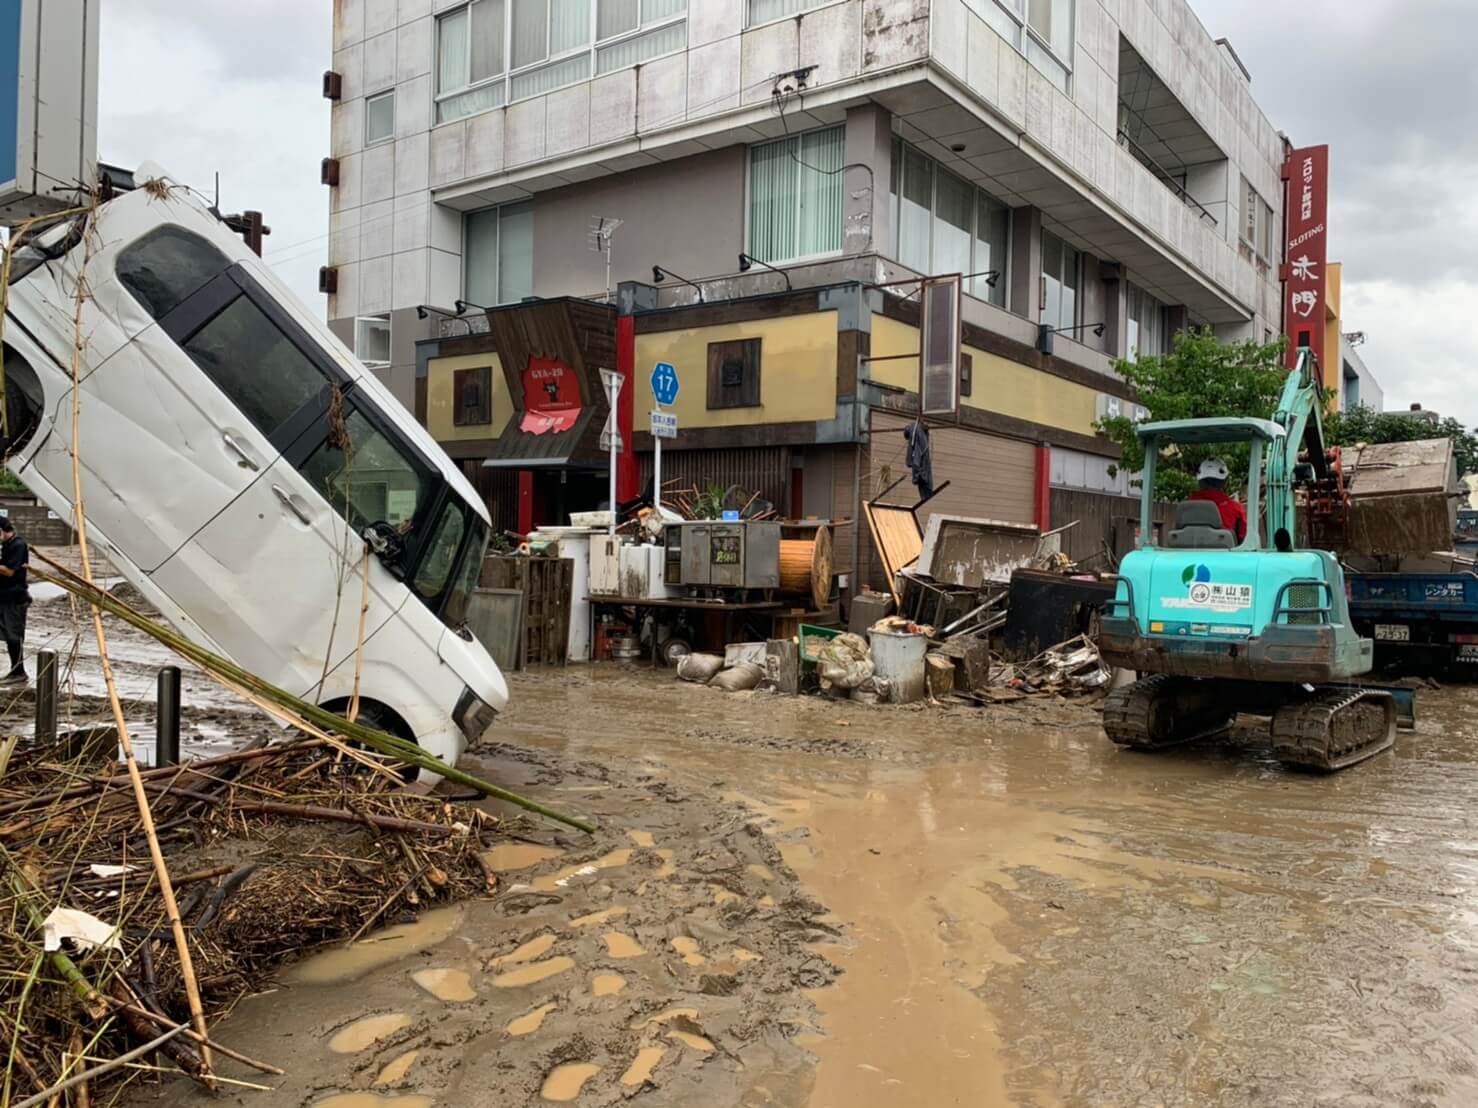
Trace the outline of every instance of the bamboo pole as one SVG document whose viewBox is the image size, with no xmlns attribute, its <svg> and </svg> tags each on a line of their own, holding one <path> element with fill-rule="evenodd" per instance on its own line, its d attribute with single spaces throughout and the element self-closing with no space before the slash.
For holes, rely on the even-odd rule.
<svg viewBox="0 0 1478 1108">
<path fill-rule="evenodd" d="M 359 616 L 352 695 L 346 717 L 351 724 L 358 718 L 367 614 L 369 609 L 370 595 L 369 583 L 371 550 L 366 542 L 361 569 L 362 579 L 361 607 Z"/>
<path fill-rule="evenodd" d="M 59 586 L 158 640 L 196 665 L 206 673 L 288 723 L 317 737 L 329 730 L 380 753 L 437 774 L 453 782 L 588 833 L 598 830 L 593 822 L 568 815 L 490 783 L 446 763 L 410 741 L 344 718 L 275 686 L 224 658 L 143 616 L 122 601 L 38 552 L 35 556 L 56 571 L 55 575 L 38 571 L 36 577 Z"/>
<path fill-rule="evenodd" d="M 109 657 L 101 610 L 93 605 L 91 613 L 100 662 L 111 709 L 159 887 L 161 897 L 172 931 L 194 1029 L 203 1037 L 207 1034 L 205 1015 L 186 934 L 168 869 L 157 836 L 151 808 L 141 776 Z M 73 321 L 71 439 L 74 519 L 84 582 L 94 585 L 87 535 L 79 450 L 82 352 L 87 339 L 83 327 L 83 308 L 89 297 L 87 271 L 95 239 L 96 197 L 84 217 L 82 261 L 77 273 Z M 202 1045 L 201 1054 L 207 1087 L 211 1088 L 209 1047 Z"/>
</svg>

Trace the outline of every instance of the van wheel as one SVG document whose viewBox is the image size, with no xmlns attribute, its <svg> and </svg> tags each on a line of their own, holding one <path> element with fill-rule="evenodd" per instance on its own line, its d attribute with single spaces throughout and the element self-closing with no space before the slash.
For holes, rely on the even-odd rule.
<svg viewBox="0 0 1478 1108">
<path fill-rule="evenodd" d="M 368 727 L 386 732 L 413 744 L 417 741 L 409 727 L 397 713 L 378 702 L 361 700 L 357 721 Z M 401 763 L 395 771 L 402 781 L 408 784 L 418 779 L 421 770 L 417 766 Z M 347 716 L 349 700 L 338 700 L 323 704 L 324 708 L 342 716 Z M 361 743 L 352 743 L 358 749 L 366 749 Z"/>
</svg>

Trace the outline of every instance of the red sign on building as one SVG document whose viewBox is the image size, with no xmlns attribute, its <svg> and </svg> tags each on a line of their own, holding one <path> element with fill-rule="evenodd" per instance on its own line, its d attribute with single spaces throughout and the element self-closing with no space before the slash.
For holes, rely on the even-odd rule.
<svg viewBox="0 0 1478 1108">
<path fill-rule="evenodd" d="M 566 432 L 573 428 L 581 413 L 581 396 L 578 379 L 572 369 L 557 359 L 536 355 L 530 357 L 522 376 L 525 413 L 519 426 L 522 431 L 536 435 L 551 432 Z"/>
<path fill-rule="evenodd" d="M 1322 375 L 1325 355 L 1327 232 L 1328 208 L 1328 145 L 1291 150 L 1284 168 L 1286 187 L 1286 247 L 1281 275 L 1284 282 L 1284 329 L 1288 337 L 1287 364 L 1291 369 L 1296 365 L 1299 349 L 1307 345 L 1318 358 Z"/>
</svg>

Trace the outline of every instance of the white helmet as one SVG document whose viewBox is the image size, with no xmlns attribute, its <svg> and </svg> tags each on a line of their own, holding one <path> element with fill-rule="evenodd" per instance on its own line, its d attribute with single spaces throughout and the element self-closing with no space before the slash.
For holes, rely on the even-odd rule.
<svg viewBox="0 0 1478 1108">
<path fill-rule="evenodd" d="M 1220 481 L 1227 480 L 1229 473 L 1226 463 L 1219 458 L 1211 457 L 1202 462 L 1198 471 L 1198 480 L 1214 479 Z"/>
</svg>

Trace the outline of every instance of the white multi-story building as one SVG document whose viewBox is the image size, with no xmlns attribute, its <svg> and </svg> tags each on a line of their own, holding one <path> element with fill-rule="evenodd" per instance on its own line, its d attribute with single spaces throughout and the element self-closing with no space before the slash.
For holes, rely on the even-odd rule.
<svg viewBox="0 0 1478 1108">
<path fill-rule="evenodd" d="M 611 241 L 612 281 L 654 284 L 654 265 L 669 274 L 650 304 L 698 299 L 690 280 L 714 298 L 779 287 L 781 277 L 759 266 L 740 276 L 740 253 L 784 269 L 794 285 L 966 273 L 965 321 L 1032 347 L 1042 324 L 1059 329 L 1054 357 L 1107 376 L 1114 357 L 1162 350 L 1176 328 L 1206 322 L 1228 337 L 1270 338 L 1281 330 L 1279 273 L 1284 141 L 1254 100 L 1248 75 L 1227 43 L 1212 38 L 1185 0 L 335 0 L 332 118 L 329 320 L 409 407 L 415 394 L 415 343 L 435 333 L 437 316 L 415 309 L 606 292 L 608 257 L 589 249 L 592 219 L 622 220 Z"/>
</svg>

